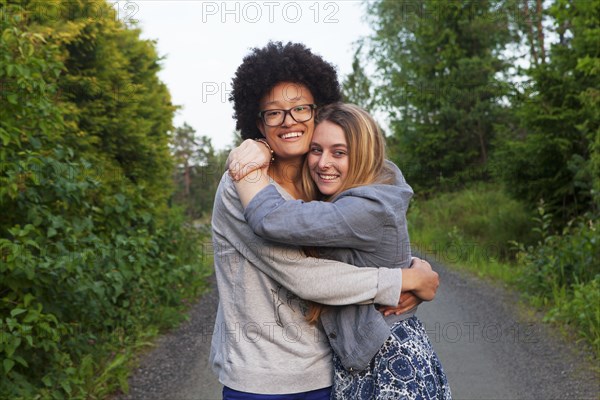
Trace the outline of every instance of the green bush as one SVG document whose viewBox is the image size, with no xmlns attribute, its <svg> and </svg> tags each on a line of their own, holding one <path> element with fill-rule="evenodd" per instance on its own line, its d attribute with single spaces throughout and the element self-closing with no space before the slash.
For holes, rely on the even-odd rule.
<svg viewBox="0 0 600 400">
<path fill-rule="evenodd" d="M 575 327 L 580 338 L 585 340 L 590 343 L 597 358 L 600 354 L 600 275 L 596 275 L 596 277 L 590 282 L 574 284 L 569 291 L 563 290 L 555 292 L 556 296 L 553 307 L 551 307 L 544 320 L 551 322 L 560 322 L 571 327 Z"/>
<path fill-rule="evenodd" d="M 202 258 L 201 236 L 185 226 L 181 211 L 166 207 L 172 189 L 168 183 L 172 162 L 167 145 L 173 109 L 167 90 L 156 77 L 158 59 L 151 44 L 136 37 L 140 32 L 120 26 L 106 2 L 22 2 L 16 5 L 0 0 L 0 143 L 0 360 L 0 398 L 18 399 L 99 398 L 119 387 L 126 388 L 127 363 L 136 347 L 159 329 L 180 321 L 186 298 L 198 294 L 209 263 Z M 64 91 L 70 85 L 87 80 L 107 85 L 118 80 L 120 73 L 140 80 L 139 85 L 150 92 L 131 102 L 116 97 L 83 90 Z M 69 7 L 70 12 L 56 15 L 44 12 L 44 5 Z M 102 17 L 88 18 L 85 7 L 106 10 Z"/>
<path fill-rule="evenodd" d="M 542 204 L 538 209 L 539 217 L 534 219 L 539 226 L 533 230 L 542 237 L 535 246 L 526 246 L 520 245 L 519 261 L 524 265 L 524 273 L 522 277 L 523 285 L 527 287 L 529 293 L 548 298 L 552 297 L 552 293 L 562 287 L 570 288 L 575 285 L 593 281 L 600 273 L 600 234 L 597 229 L 597 219 L 588 215 L 573 221 L 565 227 L 560 234 L 553 234 L 550 230 L 552 215 L 546 213 Z"/>
<path fill-rule="evenodd" d="M 444 193 L 427 200 L 416 199 L 411 205 L 408 216 L 411 240 L 418 249 L 419 245 L 426 250 L 437 252 L 450 251 L 459 244 L 465 250 L 460 253 L 465 257 L 481 257 L 483 263 L 493 257 L 497 260 L 509 260 L 514 253 L 510 241 L 516 238 L 523 241 L 530 241 L 531 224 L 527 211 L 522 204 L 508 197 L 501 189 L 489 184 L 478 184 L 458 192 Z"/>
<path fill-rule="evenodd" d="M 413 249 L 423 252 L 425 257 L 447 264 L 464 268 L 483 277 L 490 277 L 515 285 L 519 290 L 533 305 L 542 307 L 546 313 L 546 320 L 575 328 L 578 336 L 592 345 L 596 356 L 600 355 L 600 234 L 598 230 L 598 219 L 592 213 L 574 220 L 559 233 L 552 233 L 552 215 L 546 212 L 543 202 L 538 209 L 538 216 L 532 220 L 521 203 L 510 199 L 501 191 L 490 186 L 480 185 L 473 188 L 454 193 L 445 193 L 428 200 L 417 200 L 412 204 L 408 214 L 409 227 Z M 493 257 L 494 253 L 486 250 L 496 248 L 485 246 L 495 242 L 500 250 L 498 257 Z"/>
<path fill-rule="evenodd" d="M 534 230 L 541 237 L 536 246 L 520 246 L 519 261 L 523 266 L 523 272 L 519 280 L 522 291 L 528 295 L 535 304 L 542 305 L 546 310 L 546 320 L 570 326 L 576 330 L 578 335 L 592 345 L 596 356 L 600 355 L 600 235 L 598 229 L 598 219 L 591 214 L 578 218 L 565 227 L 560 234 L 551 233 L 552 217 L 541 204 L 538 210 L 539 216 L 536 220 L 538 226 Z"/>
</svg>

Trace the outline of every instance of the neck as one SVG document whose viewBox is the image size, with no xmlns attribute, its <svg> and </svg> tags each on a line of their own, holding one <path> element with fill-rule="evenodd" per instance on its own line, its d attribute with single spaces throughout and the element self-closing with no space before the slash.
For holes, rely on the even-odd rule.
<svg viewBox="0 0 600 400">
<path fill-rule="evenodd" d="M 295 198 L 299 198 L 302 197 L 301 182 L 301 173 L 303 165 L 304 157 L 299 157 L 291 159 L 276 159 L 276 161 L 271 165 L 268 171 L 270 177 L 274 180 L 290 194 Z"/>
</svg>

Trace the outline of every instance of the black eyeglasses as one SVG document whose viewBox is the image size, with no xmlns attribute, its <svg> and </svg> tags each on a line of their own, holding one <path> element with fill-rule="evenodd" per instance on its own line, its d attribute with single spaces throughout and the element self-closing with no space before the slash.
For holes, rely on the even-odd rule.
<svg viewBox="0 0 600 400">
<path fill-rule="evenodd" d="M 318 106 L 315 104 L 305 104 L 303 105 L 298 105 L 289 109 L 278 109 L 264 110 L 259 112 L 258 115 L 263 121 L 265 125 L 273 127 L 276 126 L 280 126 L 284 121 L 289 112 L 293 120 L 299 123 L 309 121 L 313 116 L 314 111 Z"/>
</svg>

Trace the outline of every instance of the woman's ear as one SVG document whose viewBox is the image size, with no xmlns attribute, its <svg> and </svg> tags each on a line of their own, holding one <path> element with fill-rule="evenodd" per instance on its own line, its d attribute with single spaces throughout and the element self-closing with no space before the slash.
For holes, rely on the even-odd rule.
<svg viewBox="0 0 600 400">
<path fill-rule="evenodd" d="M 263 122 L 261 119 L 257 119 L 256 125 L 258 129 L 265 138 L 266 138 L 265 127 Z"/>
</svg>

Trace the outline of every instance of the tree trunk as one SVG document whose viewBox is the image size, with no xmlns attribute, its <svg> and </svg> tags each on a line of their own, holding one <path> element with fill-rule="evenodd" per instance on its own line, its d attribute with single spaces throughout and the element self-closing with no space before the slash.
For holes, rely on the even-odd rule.
<svg viewBox="0 0 600 400">
<path fill-rule="evenodd" d="M 529 11 L 528 0 L 524 0 L 524 14 L 526 23 L 528 28 L 527 35 L 530 46 L 531 55 L 533 59 L 535 66 L 539 65 L 537 52 L 535 47 L 533 27 L 533 22 Z"/>
<path fill-rule="evenodd" d="M 487 163 L 487 151 L 485 143 L 485 132 L 482 128 L 480 123 L 478 121 L 477 126 L 477 135 L 478 135 L 481 152 L 482 165 L 486 165 Z"/>
<path fill-rule="evenodd" d="M 184 168 L 184 189 L 185 197 L 189 199 L 190 193 L 191 180 L 190 177 L 190 167 L 188 163 L 188 160 L 186 158 Z"/>
<path fill-rule="evenodd" d="M 541 58 L 541 62 L 545 64 L 545 55 L 544 40 L 543 23 L 542 25 L 543 15 L 542 0 L 537 0 L 536 7 L 537 19 L 538 39 L 540 48 Z"/>
</svg>

